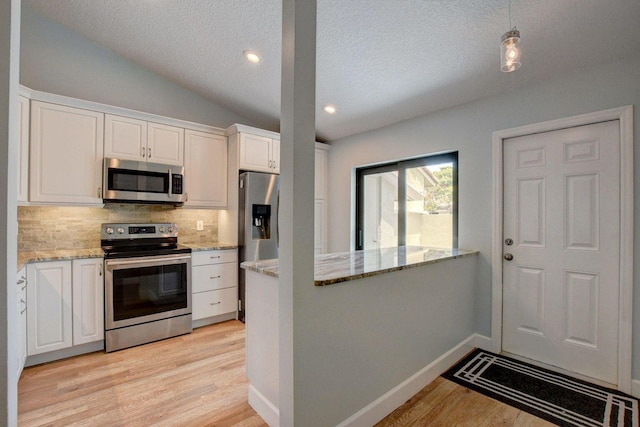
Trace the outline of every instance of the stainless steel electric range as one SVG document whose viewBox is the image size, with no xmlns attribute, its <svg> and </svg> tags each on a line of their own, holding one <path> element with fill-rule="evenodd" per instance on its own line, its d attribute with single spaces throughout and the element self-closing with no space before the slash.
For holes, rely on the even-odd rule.
<svg viewBox="0 0 640 427">
<path fill-rule="evenodd" d="M 101 246 L 105 253 L 105 350 L 109 352 L 191 332 L 192 327 L 191 274 L 191 249 L 177 245 L 178 228 L 176 224 L 168 223 L 140 224 L 107 223 L 102 225 L 101 238 Z"/>
</svg>

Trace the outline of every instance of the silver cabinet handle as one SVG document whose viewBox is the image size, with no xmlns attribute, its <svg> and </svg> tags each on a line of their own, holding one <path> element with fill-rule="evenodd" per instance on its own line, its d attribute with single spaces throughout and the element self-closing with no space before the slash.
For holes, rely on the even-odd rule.
<svg viewBox="0 0 640 427">
<path fill-rule="evenodd" d="M 145 147 L 141 147 L 141 155 L 144 159 L 145 155 Z"/>
<path fill-rule="evenodd" d="M 210 259 L 219 259 L 222 257 L 219 255 L 217 256 L 210 256 Z"/>
<path fill-rule="evenodd" d="M 147 157 L 149 158 L 153 157 L 151 155 L 151 148 L 149 148 L 151 147 L 147 148 Z"/>
<path fill-rule="evenodd" d="M 212 303 L 209 304 L 212 306 L 217 305 L 222 303 L 219 301 L 218 302 Z"/>
<path fill-rule="evenodd" d="M 99 264 L 99 276 L 102 276 L 103 274 L 103 268 L 102 264 Z"/>
<path fill-rule="evenodd" d="M 221 278 L 221 275 L 217 275 L 219 276 L 211 276 L 210 279 L 213 280 Z"/>
</svg>

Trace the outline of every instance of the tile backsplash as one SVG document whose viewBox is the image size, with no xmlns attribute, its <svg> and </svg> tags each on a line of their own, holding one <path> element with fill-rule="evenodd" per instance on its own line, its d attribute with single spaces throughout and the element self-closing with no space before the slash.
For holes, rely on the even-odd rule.
<svg viewBox="0 0 640 427">
<path fill-rule="evenodd" d="M 177 208 L 161 205 L 125 204 L 108 204 L 103 207 L 18 206 L 18 251 L 25 251 L 85 248 L 100 248 L 100 227 L 102 223 L 113 222 L 173 222 L 179 225 L 179 243 L 203 243 L 216 242 L 218 238 L 218 211 Z M 203 220 L 204 230 L 196 231 L 197 220 Z"/>
</svg>

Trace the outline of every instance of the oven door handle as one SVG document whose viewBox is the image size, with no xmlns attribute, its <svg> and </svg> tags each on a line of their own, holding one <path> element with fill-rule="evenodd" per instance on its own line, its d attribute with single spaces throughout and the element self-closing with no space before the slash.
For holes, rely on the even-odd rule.
<svg viewBox="0 0 640 427">
<path fill-rule="evenodd" d="M 138 264 L 146 262 L 160 263 L 165 262 L 177 261 L 182 260 L 189 260 L 191 257 L 190 253 L 189 255 L 177 256 L 166 257 L 158 256 L 146 257 L 142 258 L 128 259 L 106 260 L 106 264 L 115 266 L 122 265 L 127 265 Z"/>
</svg>

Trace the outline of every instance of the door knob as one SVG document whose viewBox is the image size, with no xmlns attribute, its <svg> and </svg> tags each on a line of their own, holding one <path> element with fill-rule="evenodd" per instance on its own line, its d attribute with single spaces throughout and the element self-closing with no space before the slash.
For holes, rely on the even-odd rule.
<svg viewBox="0 0 640 427">
<path fill-rule="evenodd" d="M 503 258 L 507 261 L 509 261 L 513 260 L 513 255 L 510 253 L 506 253 Z"/>
</svg>

